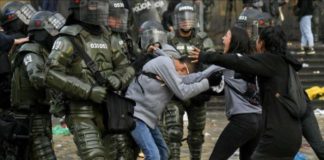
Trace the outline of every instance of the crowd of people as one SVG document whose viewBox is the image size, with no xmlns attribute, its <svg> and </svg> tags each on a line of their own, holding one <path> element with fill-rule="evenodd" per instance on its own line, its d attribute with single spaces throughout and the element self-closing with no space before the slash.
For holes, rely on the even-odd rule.
<svg viewBox="0 0 324 160">
<path fill-rule="evenodd" d="M 229 28 L 223 38 L 224 49 L 216 52 L 214 43 L 207 33 L 203 32 L 200 27 L 198 1 L 171 1 L 168 8 L 164 1 L 83 0 L 69 0 L 69 14 L 65 16 L 56 12 L 55 1 L 47 0 L 35 9 L 30 4 L 17 1 L 8 2 L 1 9 L 0 24 L 4 31 L 0 36 L 0 82 L 1 86 L 0 125 L 0 160 L 55 160 L 56 156 L 52 145 L 51 116 L 63 117 L 73 136 L 80 158 L 84 160 L 101 160 L 116 159 L 136 160 L 141 150 L 144 154 L 146 160 L 179 160 L 184 128 L 183 117 L 186 112 L 188 116 L 188 135 L 187 140 L 191 160 L 201 159 L 206 119 L 206 104 L 212 96 L 225 95 L 225 112 L 229 122 L 220 135 L 210 156 L 210 160 L 226 160 L 239 148 L 241 160 L 292 160 L 300 148 L 302 136 L 308 141 L 319 159 L 324 159 L 324 142 L 311 106 L 300 85 L 291 84 L 291 79 L 303 66 L 287 50 L 287 37 L 277 21 L 280 13 L 275 12 L 263 12 L 261 0 L 243 0 L 244 8 L 234 25 Z M 132 102 L 131 119 L 134 125 L 127 130 L 112 133 L 107 118 L 107 106 L 121 108 L 122 103 L 109 105 L 107 97 L 112 94 L 116 94 Z M 298 12 L 302 34 L 301 48 L 309 54 L 315 54 L 313 39 L 311 35 L 309 9 L 302 9 Z M 312 5 L 309 0 L 299 0 L 297 6 L 301 8 Z M 284 5 L 286 1 L 277 1 L 276 6 Z M 297 98 L 291 94 L 291 89 L 298 93 Z M 118 119 L 122 121 L 125 115 Z"/>
</svg>

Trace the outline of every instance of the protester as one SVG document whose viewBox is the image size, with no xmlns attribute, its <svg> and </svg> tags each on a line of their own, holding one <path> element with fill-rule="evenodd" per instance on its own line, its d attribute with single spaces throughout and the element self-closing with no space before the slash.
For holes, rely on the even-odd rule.
<svg viewBox="0 0 324 160">
<path fill-rule="evenodd" d="M 316 53 L 314 49 L 314 37 L 312 31 L 312 21 L 311 21 L 314 8 L 313 5 L 313 0 L 298 0 L 296 12 L 295 13 L 298 17 L 299 22 L 300 26 L 301 36 L 301 50 L 296 54 L 314 54 Z"/>
<path fill-rule="evenodd" d="M 313 150 L 319 159 L 322 160 L 324 159 L 324 142 L 321 133 L 318 123 L 318 122 L 314 114 L 313 107 L 309 99 L 308 98 L 307 109 L 305 114 L 302 118 L 302 132 L 304 137 L 310 145 Z"/>
<path fill-rule="evenodd" d="M 2 33 L 0 33 L 0 51 L 3 52 L 9 52 L 9 51 L 13 45 L 25 43 L 25 42 L 29 41 L 29 38 L 28 37 L 24 38 L 21 38 L 15 39 L 12 37 L 6 35 Z"/>
<path fill-rule="evenodd" d="M 302 133 L 300 120 L 292 116 L 285 107 L 278 99 L 278 95 L 286 95 L 288 88 L 288 81 L 289 77 L 288 66 L 291 65 L 297 72 L 302 66 L 300 62 L 299 62 L 287 52 L 287 42 L 285 34 L 279 26 L 274 27 L 267 27 L 262 30 L 256 45 L 257 50 L 260 54 L 250 56 L 239 54 L 233 54 L 223 55 L 207 53 L 201 53 L 199 56 L 199 50 L 197 49 L 193 52 L 191 58 L 199 58 L 199 62 L 216 64 L 243 73 L 258 75 L 258 84 L 260 88 L 262 111 L 264 127 L 263 128 L 264 130 L 258 145 L 252 156 L 252 159 L 273 160 L 292 160 L 298 151 L 301 144 L 301 137 Z"/>
<path fill-rule="evenodd" d="M 151 60 L 144 65 L 142 72 L 130 85 L 126 93 L 126 97 L 130 98 L 136 102 L 134 117 L 136 118 L 136 128 L 131 133 L 136 142 L 143 151 L 146 159 L 149 160 L 167 160 L 169 155 L 167 146 L 157 125 L 159 116 L 161 115 L 166 105 L 171 99 L 175 95 L 182 100 L 185 100 L 199 94 L 200 93 L 207 90 L 210 86 L 218 84 L 220 82 L 221 78 L 218 73 L 212 73 L 215 68 L 209 68 L 203 72 L 191 74 L 188 66 L 190 62 L 190 59 L 180 57 L 180 54 L 171 46 L 165 44 L 162 48 L 162 51 L 171 56 L 160 56 Z M 161 52 L 161 49 L 155 48 L 156 52 Z"/>
<path fill-rule="evenodd" d="M 258 104 L 252 104 L 246 97 L 252 98 L 252 96 L 247 95 L 247 92 L 252 92 L 254 96 L 258 91 L 256 85 L 256 77 L 252 75 L 238 73 L 232 70 L 227 69 L 223 71 L 225 84 L 225 100 L 226 114 L 230 122 L 229 123 L 222 132 L 218 139 L 209 160 L 226 160 L 240 147 L 240 160 L 249 160 L 258 143 L 261 133 L 261 106 Z M 245 55 L 251 53 L 249 42 L 245 40 L 249 38 L 247 33 L 244 29 L 237 27 L 232 27 L 223 38 L 224 48 L 224 54 L 240 53 Z M 254 85 L 252 89 L 250 85 Z"/>
</svg>

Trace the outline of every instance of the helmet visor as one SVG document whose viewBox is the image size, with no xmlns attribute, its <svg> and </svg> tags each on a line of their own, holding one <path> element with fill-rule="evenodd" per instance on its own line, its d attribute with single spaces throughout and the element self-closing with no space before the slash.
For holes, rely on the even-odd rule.
<svg viewBox="0 0 324 160">
<path fill-rule="evenodd" d="M 112 31 L 121 32 L 125 32 L 127 31 L 128 13 L 128 9 L 123 8 L 119 8 L 117 9 L 111 9 L 109 13 L 108 24 Z"/>
<path fill-rule="evenodd" d="M 24 22 L 24 24 L 28 25 L 32 16 L 36 13 L 36 10 L 29 4 L 27 4 L 23 6 L 18 10 L 16 12 L 17 17 L 23 22 Z"/>
<path fill-rule="evenodd" d="M 181 29 L 191 29 L 196 27 L 197 23 L 197 16 L 196 12 L 188 11 L 184 11 L 182 12 L 178 12 L 180 13 L 176 14 L 175 18 L 176 26 Z"/>
<path fill-rule="evenodd" d="M 88 1 L 87 5 L 85 5 L 85 7 L 80 8 L 79 12 L 81 13 L 77 15 L 81 16 L 79 18 L 80 21 L 85 22 L 90 24 L 99 25 L 103 25 L 107 26 L 108 24 L 108 18 L 109 4 L 107 0 L 91 0 L 93 1 Z"/>
<path fill-rule="evenodd" d="M 59 31 L 64 25 L 66 21 L 66 19 L 59 13 L 57 13 L 52 16 L 46 19 L 44 23 L 44 28 L 47 32 L 53 36 L 56 36 L 59 32 Z"/>
<path fill-rule="evenodd" d="M 166 44 L 167 42 L 167 36 L 165 32 L 160 30 L 154 29 L 149 30 L 145 31 L 140 35 L 141 39 L 141 48 L 143 49 L 147 49 L 148 46 L 152 44 L 159 43 L 162 45 L 162 44 Z"/>
</svg>

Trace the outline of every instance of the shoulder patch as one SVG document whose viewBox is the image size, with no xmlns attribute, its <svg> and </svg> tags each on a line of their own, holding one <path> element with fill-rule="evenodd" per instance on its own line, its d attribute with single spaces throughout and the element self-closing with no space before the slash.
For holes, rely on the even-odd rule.
<svg viewBox="0 0 324 160">
<path fill-rule="evenodd" d="M 32 61 L 32 56 L 29 54 L 25 56 L 23 61 L 26 67 L 29 63 L 33 62 Z"/>
<path fill-rule="evenodd" d="M 73 54 L 73 46 L 68 37 L 63 36 L 58 38 L 57 38 L 52 47 L 52 51 L 57 51 L 62 52 L 69 55 Z"/>
</svg>

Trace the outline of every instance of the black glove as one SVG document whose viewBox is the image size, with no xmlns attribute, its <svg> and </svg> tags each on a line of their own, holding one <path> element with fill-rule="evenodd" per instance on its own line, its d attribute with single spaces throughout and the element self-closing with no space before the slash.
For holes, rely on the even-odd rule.
<svg viewBox="0 0 324 160">
<path fill-rule="evenodd" d="M 192 98 L 191 99 L 191 103 L 193 103 L 195 105 L 200 106 L 211 99 L 211 95 L 209 95 L 204 92 L 202 93 L 201 93 L 198 95 Z"/>
<path fill-rule="evenodd" d="M 218 71 L 216 72 L 214 72 L 207 78 L 209 83 L 209 86 L 215 86 L 219 85 L 222 79 L 222 74 L 223 76 L 222 72 Z"/>
</svg>

